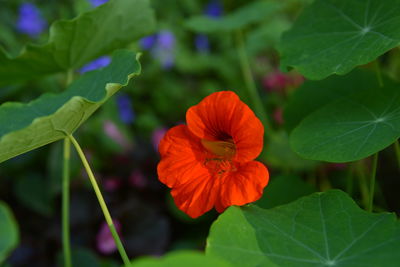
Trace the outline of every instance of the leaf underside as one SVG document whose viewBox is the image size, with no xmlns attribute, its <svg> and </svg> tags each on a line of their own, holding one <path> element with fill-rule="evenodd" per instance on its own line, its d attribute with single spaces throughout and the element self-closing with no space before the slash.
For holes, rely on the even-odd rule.
<svg viewBox="0 0 400 267">
<path fill-rule="evenodd" d="M 30 103 L 25 104 L 12 102 L 6 103 L 0 106 L 0 163 L 11 158 L 39 147 L 64 138 L 67 134 L 71 134 L 86 120 L 110 97 L 122 87 L 127 85 L 130 79 L 134 76 L 140 74 L 140 66 L 137 55 L 131 51 L 123 50 L 114 52 L 111 64 L 103 69 L 87 73 L 82 76 L 69 86 L 67 90 L 59 94 L 45 94 Z"/>
</svg>

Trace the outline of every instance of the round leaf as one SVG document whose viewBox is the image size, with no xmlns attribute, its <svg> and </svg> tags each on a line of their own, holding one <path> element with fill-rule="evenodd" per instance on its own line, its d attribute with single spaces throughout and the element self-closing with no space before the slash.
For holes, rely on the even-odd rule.
<svg viewBox="0 0 400 267">
<path fill-rule="evenodd" d="M 290 142 L 293 149 L 304 158 L 332 162 L 348 162 L 358 160 L 369 156 L 383 149 L 391 144 L 400 137 L 400 92 L 396 84 L 390 84 L 382 88 L 372 88 L 356 94 L 344 97 L 325 106 L 306 117 L 292 132 L 290 136 Z"/>
<path fill-rule="evenodd" d="M 212 267 L 231 267 L 232 265 L 225 261 L 216 257 L 207 256 L 202 253 L 193 251 L 181 251 L 170 253 L 160 259 L 146 257 L 133 261 L 131 267 L 184 267 L 190 266 L 193 267 L 205 267 L 203 266 Z"/>
<path fill-rule="evenodd" d="M 366 64 L 391 49 L 399 45 L 400 39 L 400 0 L 356 0 L 352 1 L 346 0 L 316 0 L 312 5 L 306 8 L 294 25 L 288 32 L 283 35 L 280 50 L 282 57 L 281 66 L 284 68 L 293 67 L 309 79 L 322 79 L 332 74 L 345 74 L 358 65 Z"/>
<path fill-rule="evenodd" d="M 374 267 L 379 266 L 396 267 L 400 259 L 400 224 L 395 215 L 386 213 L 380 214 L 368 213 L 360 209 L 348 195 L 338 190 L 334 190 L 323 193 L 316 193 L 298 200 L 290 204 L 266 210 L 254 206 L 242 207 L 231 207 L 212 225 L 207 247 L 206 254 L 224 258 L 236 266 L 247 267 L 254 266 L 305 267 L 328 266 L 355 267 L 353 266 Z"/>
</svg>

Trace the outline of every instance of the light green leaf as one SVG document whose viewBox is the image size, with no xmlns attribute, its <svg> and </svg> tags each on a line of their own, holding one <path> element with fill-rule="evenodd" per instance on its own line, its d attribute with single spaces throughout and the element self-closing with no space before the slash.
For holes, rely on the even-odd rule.
<svg viewBox="0 0 400 267">
<path fill-rule="evenodd" d="M 270 15 L 279 10 L 281 6 L 280 2 L 256 1 L 236 10 L 230 14 L 223 16 L 219 18 L 211 18 L 205 15 L 201 16 L 196 16 L 192 18 L 187 21 L 186 26 L 192 30 L 197 32 L 208 33 L 216 32 L 227 31 L 227 32 L 236 30 L 241 29 L 251 24 L 256 23 L 265 19 Z"/>
<path fill-rule="evenodd" d="M 125 50 L 115 52 L 111 63 L 106 68 L 88 73 L 84 75 L 73 83 L 67 90 L 60 94 L 46 94 L 27 104 L 17 103 L 6 103 L 0 106 L 0 162 L 4 161 L 15 156 L 64 138 L 66 134 L 71 134 L 86 120 L 110 97 L 122 87 L 127 85 L 130 79 L 134 76 L 140 74 L 140 65 L 136 55 L 132 52 Z"/>
<path fill-rule="evenodd" d="M 372 61 L 389 50 L 399 45 L 400 39 L 400 0 L 356 0 L 352 1 L 346 0 L 316 0 L 312 5 L 306 8 L 295 23 L 291 30 L 284 34 L 281 42 L 280 51 L 282 57 L 281 66 L 286 69 L 292 66 L 309 79 L 322 79 L 332 74 L 346 74 L 355 67 Z"/>
<path fill-rule="evenodd" d="M 3 262 L 8 255 L 17 245 L 19 241 L 19 233 L 18 226 L 14 217 L 11 211 L 8 207 L 4 202 L 0 202 L 0 263 Z"/>
<path fill-rule="evenodd" d="M 330 266 L 347 267 L 374 267 L 379 266 L 396 267 L 400 259 L 400 224 L 395 215 L 387 213 L 376 214 L 368 213 L 360 209 L 348 195 L 338 190 L 334 190 L 323 193 L 316 193 L 298 200 L 290 204 L 266 210 L 254 206 L 242 207 L 231 207 L 212 225 L 207 247 L 206 254 L 224 258 L 237 266 L 246 267 L 255 266 L 304 267 Z"/>
<path fill-rule="evenodd" d="M 149 33 L 154 30 L 155 24 L 154 16 L 148 0 L 112 0 L 91 11 L 85 13 L 71 20 L 61 20 L 56 22 L 51 26 L 49 39 L 48 43 L 41 45 L 28 45 L 17 58 L 10 58 L 4 50 L 0 49 L 0 86 L 12 83 L 33 79 L 43 75 L 77 68 L 91 60 L 114 50 L 125 46 L 136 39 Z"/>
<path fill-rule="evenodd" d="M 390 145 L 400 137 L 400 96 L 399 85 L 387 82 L 384 87 L 371 87 L 354 94 L 345 96 L 321 108 L 307 116 L 292 132 L 290 136 L 290 144 L 294 151 L 304 158 L 332 162 L 348 162 L 358 160 L 369 156 L 381 150 Z"/>
<path fill-rule="evenodd" d="M 212 267 L 231 267 L 232 265 L 225 261 L 216 257 L 207 256 L 197 251 L 179 251 L 175 252 L 169 253 L 162 258 L 154 258 L 146 257 L 133 261 L 131 267 L 186 267 L 188 266 L 193 267 L 205 267 L 203 266 Z"/>
<path fill-rule="evenodd" d="M 370 89 L 379 87 L 379 84 L 375 74 L 368 71 L 360 70 L 355 70 L 348 74 L 343 76 L 334 75 L 323 80 L 319 81 L 314 81 L 306 80 L 302 86 L 296 90 L 289 100 L 284 110 L 284 117 L 285 127 L 288 132 L 290 132 L 306 117 L 311 113 L 327 104 L 332 102 L 345 96 Z M 385 79 L 383 83 L 389 83 L 390 81 Z"/>
</svg>

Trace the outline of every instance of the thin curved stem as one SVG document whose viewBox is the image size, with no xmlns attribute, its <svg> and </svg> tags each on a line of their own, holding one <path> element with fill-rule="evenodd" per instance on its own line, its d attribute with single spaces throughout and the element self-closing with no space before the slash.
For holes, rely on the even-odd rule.
<svg viewBox="0 0 400 267">
<path fill-rule="evenodd" d="M 374 155 L 372 161 L 372 168 L 370 184 L 369 197 L 369 202 L 367 211 L 372 212 L 373 208 L 373 202 L 375 190 L 375 185 L 376 175 L 378 156 L 378 152 L 375 154 Z"/>
<path fill-rule="evenodd" d="M 69 189 L 70 173 L 69 169 L 70 161 L 70 142 L 69 138 L 64 138 L 63 167 L 63 171 L 62 194 L 62 237 L 63 243 L 64 263 L 64 267 L 72 267 L 71 260 L 70 235 L 69 224 L 69 211 L 70 207 L 69 196 Z"/>
<path fill-rule="evenodd" d="M 246 50 L 243 33 L 240 29 L 236 33 L 236 44 L 237 50 L 239 57 L 241 68 L 246 86 L 247 90 L 255 109 L 256 113 L 260 118 L 261 121 L 268 130 L 271 130 L 270 123 L 267 116 L 259 95 L 257 89 L 251 69 L 249 61 Z"/>
<path fill-rule="evenodd" d="M 96 195 L 101 208 L 114 240 L 125 266 L 130 267 L 130 262 L 122 243 L 117 232 L 110 214 L 99 187 L 93 173 L 87 160 L 79 144 L 76 140 L 72 135 L 68 135 L 68 137 L 74 146 L 80 158 L 89 177 L 91 183 Z"/>
</svg>

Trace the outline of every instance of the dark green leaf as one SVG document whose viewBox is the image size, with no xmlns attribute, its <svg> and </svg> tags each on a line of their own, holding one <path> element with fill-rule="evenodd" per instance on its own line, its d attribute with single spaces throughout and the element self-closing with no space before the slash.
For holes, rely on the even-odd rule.
<svg viewBox="0 0 400 267">
<path fill-rule="evenodd" d="M 345 96 L 319 109 L 305 118 L 292 132 L 290 136 L 290 142 L 293 149 L 304 158 L 332 162 L 346 162 L 358 160 L 371 155 L 383 149 L 391 144 L 400 137 L 400 93 L 398 84 L 386 82 L 384 87 L 367 88 L 357 93 Z"/>
<path fill-rule="evenodd" d="M 272 177 L 271 181 L 269 183 L 265 188 L 262 198 L 255 203 L 262 208 L 271 208 L 280 205 L 286 204 L 296 200 L 301 197 L 308 195 L 316 191 L 316 188 L 302 180 L 301 178 L 295 175 L 281 175 L 276 177 Z"/>
<path fill-rule="evenodd" d="M 292 29 L 283 35 L 280 50 L 282 57 L 281 64 L 282 68 L 294 67 L 307 78 L 314 79 L 322 79 L 332 74 L 346 74 L 356 66 L 365 64 L 374 60 L 379 56 L 400 44 L 400 0 L 357 0 L 353 1 L 345 0 L 316 0 L 312 5 L 305 9 L 294 25 Z"/>
<path fill-rule="evenodd" d="M 17 245 L 19 241 L 19 232 L 17 224 L 11 211 L 8 207 L 4 202 L 0 202 L 0 263 L 3 262 L 8 255 Z"/>
<path fill-rule="evenodd" d="M 118 51 L 114 53 L 113 59 L 110 65 L 103 69 L 87 73 L 73 83 L 67 90 L 60 94 L 46 94 L 27 104 L 17 103 L 6 103 L 0 106 L 0 162 L 4 161 L 15 156 L 63 138 L 67 134 L 71 134 L 86 120 L 110 97 L 122 87 L 127 85 L 130 79 L 140 73 L 140 65 L 134 53 L 129 51 Z"/>
<path fill-rule="evenodd" d="M 31 174 L 33 175 L 24 176 L 18 179 L 15 185 L 15 193 L 19 201 L 24 205 L 34 211 L 39 213 L 43 215 L 49 215 L 52 213 L 51 198 L 50 191 L 44 178 L 36 174 Z"/>
<path fill-rule="evenodd" d="M 41 45 L 28 45 L 18 57 L 14 58 L 10 58 L 4 51 L 0 49 L 0 86 L 3 85 L 31 79 L 47 74 L 77 68 L 88 62 L 90 60 L 119 48 L 123 47 L 140 37 L 153 31 L 155 24 L 153 13 L 148 0 L 112 0 L 107 3 L 93 10 L 83 14 L 72 20 L 63 20 L 55 22 L 50 29 L 50 35 L 48 43 Z"/>
<path fill-rule="evenodd" d="M 327 104 L 347 95 L 366 90 L 379 87 L 378 81 L 375 74 L 368 71 L 354 70 L 354 71 L 344 76 L 339 76 L 335 75 L 326 79 L 319 81 L 310 81 L 308 80 L 298 89 L 294 93 L 290 98 L 284 111 L 284 116 L 285 128 L 290 132 L 307 116 L 311 113 Z M 390 82 L 385 79 L 385 83 Z"/>
<path fill-rule="evenodd" d="M 377 214 L 368 213 L 360 209 L 348 195 L 341 191 L 335 190 L 324 193 L 316 193 L 298 200 L 290 204 L 266 210 L 254 206 L 242 207 L 230 207 L 212 226 L 205 254 L 224 258 L 236 266 L 247 267 L 254 266 L 311 267 L 324 266 L 353 267 L 357 266 L 370 267 L 382 266 L 393 267 L 397 266 L 400 259 L 400 224 L 395 215 L 387 213 Z"/>
</svg>

